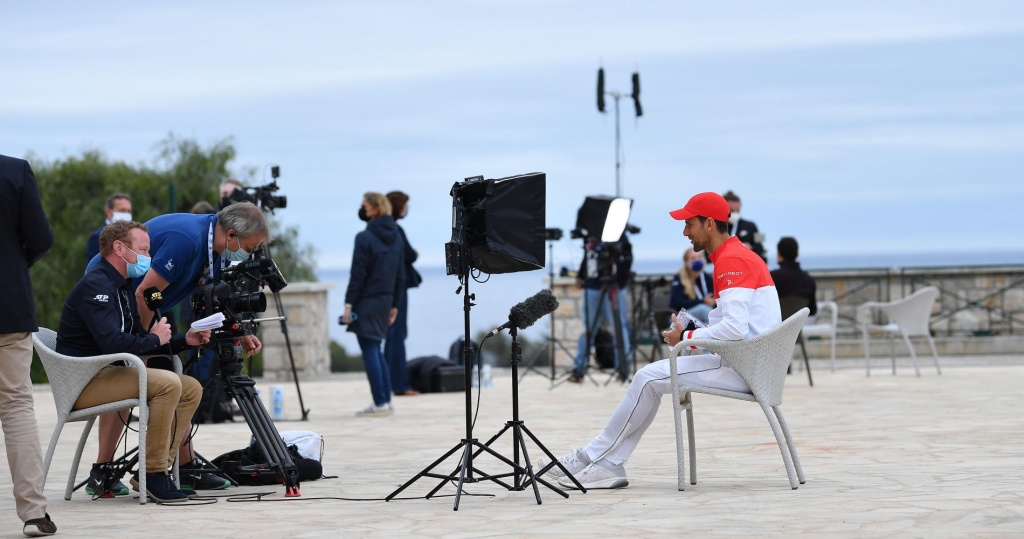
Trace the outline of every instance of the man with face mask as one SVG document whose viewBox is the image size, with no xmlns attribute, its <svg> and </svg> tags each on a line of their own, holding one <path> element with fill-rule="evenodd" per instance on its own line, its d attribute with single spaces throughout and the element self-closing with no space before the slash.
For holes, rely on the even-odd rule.
<svg viewBox="0 0 1024 539">
<path fill-rule="evenodd" d="M 92 233 L 87 241 L 86 250 L 86 258 L 87 262 L 92 260 L 99 252 L 99 236 L 104 227 L 112 222 L 119 221 L 132 221 L 132 207 L 130 197 L 124 193 L 114 193 L 107 198 L 105 208 L 106 219 L 104 224 L 99 227 Z"/>
<path fill-rule="evenodd" d="M 116 221 L 104 228 L 100 236 L 100 259 L 75 286 L 64 305 L 57 336 L 56 351 L 64 355 L 83 357 L 126 352 L 137 355 L 163 353 L 173 354 L 189 346 L 197 346 L 209 341 L 210 331 L 190 332 L 185 335 L 173 335 L 165 317 L 148 329 L 139 319 L 129 279 L 143 276 L 149 268 L 150 239 L 145 225 L 132 221 Z M 187 432 L 203 389 L 194 378 L 159 369 L 147 369 L 147 400 L 150 410 L 147 438 L 146 463 L 147 495 L 161 502 L 186 501 L 191 493 L 181 491 L 171 483 L 167 474 L 181 441 Z M 139 398 L 137 369 L 111 364 L 99 372 L 82 391 L 74 408 L 85 408 L 131 398 Z M 132 482 L 138 488 L 138 476 Z M 107 494 L 97 491 L 96 496 Z"/>
<path fill-rule="evenodd" d="M 767 259 L 765 250 L 762 244 L 763 236 L 758 230 L 757 226 L 754 222 L 741 218 L 740 212 L 741 208 L 741 202 L 739 197 L 731 190 L 722 195 L 729 205 L 731 213 L 729 220 L 730 235 L 737 237 L 741 242 L 756 253 L 761 259 L 767 263 Z"/>
<path fill-rule="evenodd" d="M 147 222 L 151 239 L 152 260 L 150 268 L 132 280 L 140 320 L 144 327 L 149 327 L 155 314 L 145 304 L 144 291 L 155 288 L 162 293 L 163 309 L 168 311 L 177 305 L 189 299 L 203 283 L 220 276 L 221 269 L 230 262 L 245 260 L 260 245 L 269 239 L 269 225 L 262 211 L 250 202 L 237 202 L 214 214 L 168 214 L 156 217 Z M 202 473 L 190 475 L 189 469 L 205 467 L 196 463 L 195 467 L 188 466 L 197 458 L 187 441 L 181 452 L 183 480 L 188 485 L 201 490 L 227 488 L 231 483 L 212 474 Z M 101 433 L 111 431 L 120 433 L 117 417 L 106 413 L 99 421 Z M 258 353 L 262 346 L 256 336 L 245 336 L 240 343 L 245 353 L 250 355 Z M 106 447 L 116 448 L 116 437 L 105 437 L 101 434 L 101 454 Z"/>
</svg>

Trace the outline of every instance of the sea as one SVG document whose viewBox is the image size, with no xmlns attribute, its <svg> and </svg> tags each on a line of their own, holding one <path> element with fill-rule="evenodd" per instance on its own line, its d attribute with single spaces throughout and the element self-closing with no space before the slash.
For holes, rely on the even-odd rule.
<svg viewBox="0 0 1024 539">
<path fill-rule="evenodd" d="M 417 266 L 424 283 L 409 291 L 409 335 L 406 341 L 407 358 L 435 355 L 447 358 L 450 345 L 464 334 L 463 294 L 457 292 L 459 286 L 458 277 L 446 275 L 445 267 Z M 800 263 L 806 269 L 893 268 L 1024 264 L 1024 252 L 977 252 L 952 251 L 941 253 L 893 253 L 866 255 L 801 256 Z M 475 306 L 470 309 L 471 333 L 474 337 L 480 330 L 490 330 L 506 322 L 511 307 L 547 287 L 549 269 L 539 269 L 534 271 L 483 276 L 479 279 L 483 282 L 470 281 L 470 292 L 475 295 Z M 349 276 L 347 268 L 317 271 L 318 280 L 334 285 L 329 294 L 330 336 L 352 354 L 359 354 L 355 335 L 336 323 L 344 308 L 344 298 Z M 639 274 L 673 273 L 679 269 L 680 260 L 635 260 L 633 270 Z M 547 335 L 547 317 L 519 334 L 532 342 L 543 340 Z M 575 272 L 579 259 L 560 263 L 556 260 L 556 274 L 562 271 L 562 265 Z"/>
</svg>

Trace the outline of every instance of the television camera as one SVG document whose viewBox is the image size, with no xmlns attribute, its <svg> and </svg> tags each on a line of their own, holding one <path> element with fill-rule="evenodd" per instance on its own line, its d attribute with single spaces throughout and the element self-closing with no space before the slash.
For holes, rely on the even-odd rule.
<svg viewBox="0 0 1024 539">
<path fill-rule="evenodd" d="M 262 248 L 254 252 L 252 258 L 224 269 L 219 278 L 205 284 L 193 298 L 193 313 L 196 320 L 219 314 L 224 316 L 223 325 L 212 330 L 208 346 L 217 355 L 219 374 L 227 394 L 235 400 L 244 417 L 267 464 L 242 471 L 254 474 L 277 474 L 284 480 L 287 498 L 300 496 L 298 472 L 281 437 L 255 389 L 255 382 L 242 372 L 243 352 L 240 341 L 245 337 L 255 334 L 261 322 L 282 320 L 282 317 L 259 318 L 268 305 L 263 289 L 268 288 L 275 294 L 288 285 L 273 259 L 266 256 Z"/>
<path fill-rule="evenodd" d="M 226 207 L 232 203 L 245 201 L 250 202 L 264 210 L 272 213 L 276 208 L 287 208 L 287 197 L 284 195 L 274 195 L 280 189 L 276 181 L 280 174 L 280 167 L 275 165 L 271 167 L 271 173 L 273 181 L 263 186 L 251 187 L 247 187 L 243 189 L 237 189 L 229 195 L 221 200 L 221 208 Z"/>
</svg>

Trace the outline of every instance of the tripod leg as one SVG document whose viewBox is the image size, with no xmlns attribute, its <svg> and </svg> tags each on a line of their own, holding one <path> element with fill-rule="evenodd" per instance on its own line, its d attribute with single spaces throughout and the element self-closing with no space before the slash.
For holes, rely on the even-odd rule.
<svg viewBox="0 0 1024 539">
<path fill-rule="evenodd" d="M 286 489 L 286 497 L 295 497 L 300 496 L 299 481 L 297 470 L 279 433 L 270 418 L 262 403 L 258 398 L 254 388 L 255 383 L 248 376 L 240 375 L 234 375 L 226 378 L 228 388 L 242 412 L 264 457 L 270 466 L 278 471 L 283 478 Z"/>
</svg>

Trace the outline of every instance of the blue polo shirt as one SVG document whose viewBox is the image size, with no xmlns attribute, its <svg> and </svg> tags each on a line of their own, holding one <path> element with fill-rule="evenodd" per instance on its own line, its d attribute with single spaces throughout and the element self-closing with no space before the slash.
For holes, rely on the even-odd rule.
<svg viewBox="0 0 1024 539">
<path fill-rule="evenodd" d="M 162 292 L 164 309 L 170 309 L 192 296 L 196 291 L 199 285 L 209 278 L 209 233 L 211 225 L 216 227 L 216 214 L 192 214 L 176 213 L 158 216 L 147 222 L 151 242 L 150 251 L 152 258 L 151 269 L 165 279 L 169 284 Z M 221 262 L 220 255 L 214 252 L 213 257 L 214 276 L 219 278 Z M 132 286 L 137 288 L 143 278 L 135 278 Z"/>
</svg>

